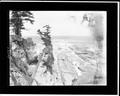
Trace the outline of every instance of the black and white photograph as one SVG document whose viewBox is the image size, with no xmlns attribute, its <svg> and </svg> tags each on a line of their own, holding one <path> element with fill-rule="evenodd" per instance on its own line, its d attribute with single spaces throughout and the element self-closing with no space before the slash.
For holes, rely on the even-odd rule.
<svg viewBox="0 0 120 96">
<path fill-rule="evenodd" d="M 52 1 L 48 2 L 36 1 L 27 2 L 29 1 L 17 2 L 3 2 L 3 0 L 0 4 L 0 53 L 1 57 L 0 68 L 0 94 L 51 94 L 88 95 L 116 95 L 119 88 L 119 55 L 118 57 L 119 49 L 119 7 L 117 2 L 90 2 L 68 1 Z"/>
<path fill-rule="evenodd" d="M 69 85 L 69 86 L 92 85 L 107 85 L 107 81 L 106 74 L 107 76 L 106 68 L 107 64 L 106 63 L 106 17 L 106 11 L 14 11 L 10 10 L 9 13 L 10 28 L 9 32 L 10 40 L 10 78 L 10 86 L 41 86 L 45 85 L 49 86 L 58 86 L 56 85 L 64 86 Z"/>
</svg>

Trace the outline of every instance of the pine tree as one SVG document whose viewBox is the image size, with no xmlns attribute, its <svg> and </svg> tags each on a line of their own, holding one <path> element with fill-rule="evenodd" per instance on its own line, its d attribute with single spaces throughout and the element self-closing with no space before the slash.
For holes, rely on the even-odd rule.
<svg viewBox="0 0 120 96">
<path fill-rule="evenodd" d="M 19 37 L 21 37 L 21 30 L 26 28 L 24 26 L 23 23 L 25 21 L 29 21 L 32 25 L 33 23 L 34 22 L 32 13 L 29 11 L 12 11 L 11 14 L 10 24 L 13 28 L 13 31 L 15 34 L 16 35 Z"/>
<path fill-rule="evenodd" d="M 54 63 L 53 50 L 51 42 L 50 30 L 50 26 L 49 25 L 45 25 L 45 26 L 42 27 L 45 28 L 46 28 L 46 32 L 42 32 L 39 30 L 38 29 L 38 34 L 39 34 L 41 38 L 44 43 L 45 47 L 43 50 L 44 57 L 46 57 L 48 58 L 43 60 L 44 62 L 44 64 L 43 65 L 47 67 L 46 73 L 48 70 L 52 75 L 52 70 L 53 72 L 52 67 L 52 66 Z"/>
<path fill-rule="evenodd" d="M 24 50 L 25 56 L 27 60 L 28 61 L 29 61 L 28 54 L 27 55 L 27 50 L 24 43 L 26 41 L 24 40 L 26 39 L 22 38 L 22 34 L 21 33 L 24 28 L 25 30 L 24 23 L 25 21 L 29 21 L 32 25 L 33 23 L 33 16 L 31 12 L 29 11 L 12 11 L 11 14 L 10 23 L 10 27 L 12 27 L 12 32 L 15 34 L 11 36 L 11 41 L 10 43 L 14 42 L 18 47 L 18 48 L 22 48 Z M 13 52 L 14 53 L 12 49 L 9 50 L 11 50 L 10 57 L 15 66 L 18 70 L 19 71 L 23 74 L 25 79 L 27 80 L 29 85 L 31 84 L 32 80 L 32 78 L 30 78 L 28 73 L 27 72 L 27 64 L 26 64 L 19 59 L 13 56 Z M 13 47 L 11 46 L 10 46 L 11 48 Z"/>
<path fill-rule="evenodd" d="M 22 47 L 25 53 L 27 60 L 28 64 L 29 63 L 29 59 L 25 46 L 24 41 L 25 43 L 25 39 L 22 38 L 21 32 L 24 28 L 25 29 L 23 22 L 28 21 L 32 24 L 34 23 L 32 22 L 34 22 L 32 13 L 29 11 L 12 11 L 11 14 L 10 24 L 13 28 L 13 32 L 15 33 L 15 37 L 17 38 L 14 39 L 14 43 L 15 41 L 19 47 Z"/>
</svg>

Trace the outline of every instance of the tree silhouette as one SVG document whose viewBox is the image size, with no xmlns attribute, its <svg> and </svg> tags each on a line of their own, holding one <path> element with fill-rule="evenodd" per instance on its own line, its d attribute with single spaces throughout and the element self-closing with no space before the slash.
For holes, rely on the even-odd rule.
<svg viewBox="0 0 120 96">
<path fill-rule="evenodd" d="M 28 60 L 29 62 L 29 58 L 27 53 L 27 49 L 25 45 L 25 41 L 26 41 L 23 37 L 22 39 L 22 35 L 21 33 L 24 28 L 25 30 L 24 23 L 24 22 L 29 21 L 32 25 L 33 23 L 33 16 L 31 12 L 29 11 L 11 11 L 10 26 L 11 28 L 12 26 L 12 32 L 15 34 L 11 36 L 11 39 L 10 43 L 14 42 L 17 46 L 19 51 L 19 49 L 22 50 L 20 49 L 24 50 L 25 58 L 26 56 L 27 63 L 29 63 Z M 28 64 L 27 64 L 20 59 L 22 58 L 17 58 L 13 55 L 14 51 L 14 50 L 11 49 L 12 48 L 12 44 L 11 43 L 10 47 L 11 52 L 10 54 L 11 62 L 12 60 L 11 64 L 13 63 L 17 69 L 17 71 L 21 72 L 24 76 L 24 77 L 27 81 L 29 85 L 31 84 L 32 80 L 32 78 L 30 78 L 28 73 L 27 70 Z"/>
<path fill-rule="evenodd" d="M 13 33 L 14 31 L 15 35 L 17 35 L 21 37 L 21 30 L 24 29 L 25 29 L 23 22 L 25 21 L 29 21 L 32 25 L 33 23 L 34 22 L 32 13 L 29 11 L 12 11 L 11 14 L 10 24 L 13 28 Z"/>
<path fill-rule="evenodd" d="M 21 32 L 24 28 L 25 30 L 24 24 L 22 24 L 26 21 L 29 21 L 32 25 L 33 23 L 34 22 L 32 13 L 29 11 L 12 11 L 11 14 L 10 24 L 13 28 L 13 32 L 15 33 L 14 37 L 15 37 L 13 41 L 14 42 L 20 47 L 22 47 L 25 53 L 27 60 L 28 62 L 29 60 L 26 48 L 24 43 L 26 40 L 22 38 Z"/>
<path fill-rule="evenodd" d="M 43 65 L 47 67 L 46 73 L 48 70 L 52 75 L 52 66 L 54 62 L 53 51 L 52 45 L 51 42 L 50 29 L 51 27 L 49 25 L 45 25 L 45 26 L 42 27 L 45 28 L 46 28 L 46 32 L 42 32 L 39 30 L 38 29 L 38 34 L 39 34 L 41 38 L 44 43 L 45 47 L 43 50 L 43 55 L 45 58 L 43 58 L 44 65 L 43 63 Z M 46 57 L 48 59 L 45 59 Z"/>
</svg>

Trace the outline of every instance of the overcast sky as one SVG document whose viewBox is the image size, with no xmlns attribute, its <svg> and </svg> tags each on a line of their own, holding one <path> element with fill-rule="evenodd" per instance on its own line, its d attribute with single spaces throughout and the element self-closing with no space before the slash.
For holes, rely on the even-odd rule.
<svg viewBox="0 0 120 96">
<path fill-rule="evenodd" d="M 93 11 L 89 12 L 91 11 L 86 12 L 88 11 L 32 11 L 34 18 L 35 21 L 33 25 L 32 25 L 29 23 L 25 23 L 26 30 L 23 31 L 22 34 L 24 36 L 37 35 L 37 31 L 38 29 L 43 30 L 45 30 L 42 27 L 47 24 L 49 24 L 51 28 L 51 35 L 54 36 L 91 36 L 91 33 L 86 23 L 82 24 L 81 23 L 82 19 L 84 14 L 87 13 L 92 13 L 90 12 L 94 13 Z M 97 13 L 101 13 L 100 12 L 97 12 Z M 102 13 L 103 13 L 105 12 L 101 12 Z"/>
</svg>

